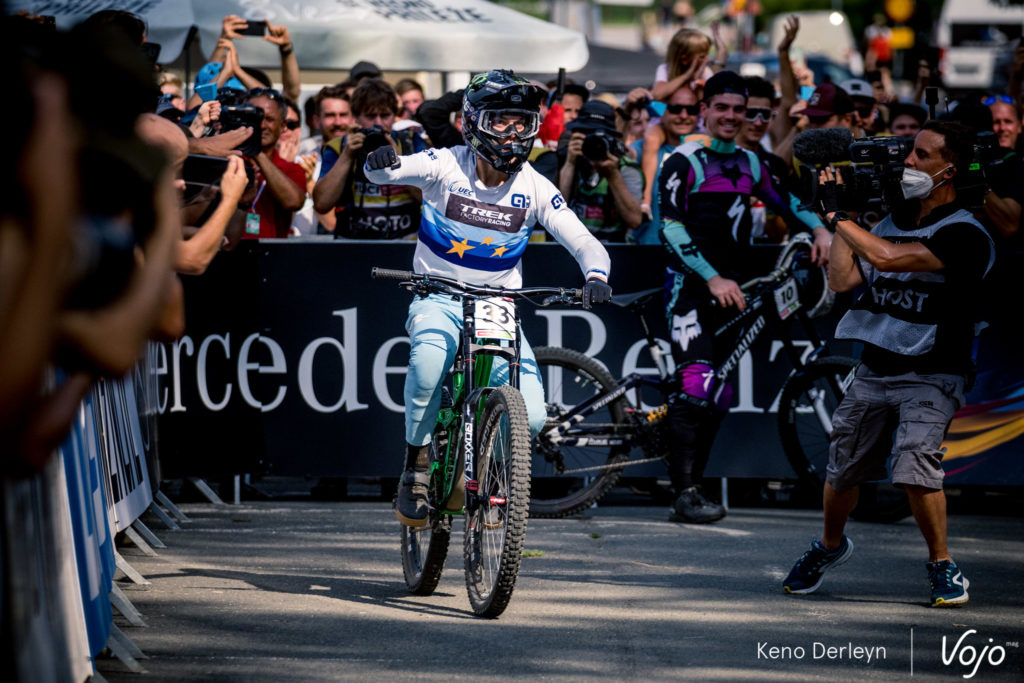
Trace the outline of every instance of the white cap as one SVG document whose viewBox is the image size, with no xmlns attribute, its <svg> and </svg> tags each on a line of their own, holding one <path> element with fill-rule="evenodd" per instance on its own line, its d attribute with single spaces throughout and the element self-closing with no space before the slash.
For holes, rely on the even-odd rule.
<svg viewBox="0 0 1024 683">
<path fill-rule="evenodd" d="M 860 79 L 847 79 L 838 85 L 851 97 L 859 97 L 874 100 L 874 88 L 867 82 Z"/>
</svg>

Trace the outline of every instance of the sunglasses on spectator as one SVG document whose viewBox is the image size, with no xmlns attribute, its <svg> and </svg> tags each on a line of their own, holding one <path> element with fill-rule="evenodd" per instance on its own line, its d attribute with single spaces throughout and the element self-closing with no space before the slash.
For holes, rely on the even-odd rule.
<svg viewBox="0 0 1024 683">
<path fill-rule="evenodd" d="M 700 105 L 698 104 L 689 105 L 681 104 L 670 104 L 666 106 L 666 112 L 677 116 L 685 110 L 688 115 L 693 116 L 697 116 L 700 111 Z"/>
<path fill-rule="evenodd" d="M 753 122 L 760 118 L 762 122 L 768 123 L 775 117 L 775 110 L 768 108 L 746 108 L 745 119 L 750 122 Z"/>
<path fill-rule="evenodd" d="M 998 102 L 1010 104 L 1014 104 L 1014 99 L 1007 95 L 993 95 L 983 98 L 982 103 L 986 106 L 990 106 Z"/>
<path fill-rule="evenodd" d="M 290 130 L 295 130 L 299 128 L 301 124 L 299 120 L 292 120 L 286 119 L 284 123 L 285 127 Z"/>
</svg>

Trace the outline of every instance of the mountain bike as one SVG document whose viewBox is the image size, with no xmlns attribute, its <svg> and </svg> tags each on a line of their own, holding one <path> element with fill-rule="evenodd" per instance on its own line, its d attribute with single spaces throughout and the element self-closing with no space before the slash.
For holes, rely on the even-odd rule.
<svg viewBox="0 0 1024 683">
<path fill-rule="evenodd" d="M 668 446 L 666 415 L 668 402 L 678 388 L 678 380 L 669 371 L 665 355 L 645 318 L 645 306 L 664 292 L 660 288 L 612 297 L 612 303 L 632 311 L 638 318 L 657 376 L 633 373 L 617 381 L 599 361 L 571 349 L 541 346 L 534 349 L 545 387 L 547 424 L 535 441 L 532 462 L 533 493 L 529 512 L 536 517 L 561 517 L 581 511 L 601 498 L 618 480 L 626 467 L 663 460 Z M 811 238 L 800 233 L 783 248 L 771 273 L 742 284 L 748 305 L 715 331 L 716 336 L 727 335 L 736 340 L 726 360 L 715 370 L 715 385 L 721 389 L 741 358 L 765 329 L 775 329 L 794 368 L 782 388 L 777 426 L 785 453 L 799 480 L 821 487 L 827 463 L 831 418 L 854 375 L 857 360 L 829 354 L 811 319 L 828 311 L 833 301 L 823 269 L 810 263 Z M 644 410 L 641 395 L 645 389 L 662 397 L 661 406 Z M 799 325 L 812 348 L 805 352 L 794 343 L 794 325 Z"/>
<path fill-rule="evenodd" d="M 463 316 L 461 343 L 442 390 L 441 406 L 429 447 L 430 461 L 429 512 L 426 526 L 415 528 L 402 525 L 402 563 L 407 588 L 414 594 L 429 595 L 437 588 L 446 559 L 454 516 L 465 516 L 463 557 L 467 592 L 475 615 L 497 618 L 509 604 L 520 565 L 528 516 L 530 489 L 530 435 L 525 402 L 519 391 L 521 328 L 516 298 L 546 296 L 541 305 L 579 302 L 583 290 L 550 287 L 515 289 L 471 285 L 446 278 L 416 274 L 406 271 L 372 268 L 371 277 L 396 280 L 420 297 L 436 293 L 453 296 L 462 302 Z M 495 358 L 501 357 L 509 363 L 508 385 L 489 386 Z"/>
</svg>

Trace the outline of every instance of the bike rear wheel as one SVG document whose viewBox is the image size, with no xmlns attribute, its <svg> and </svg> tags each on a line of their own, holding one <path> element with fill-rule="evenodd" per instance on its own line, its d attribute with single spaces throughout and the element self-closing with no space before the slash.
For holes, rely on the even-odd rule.
<svg viewBox="0 0 1024 683">
<path fill-rule="evenodd" d="M 451 532 L 452 520 L 450 515 L 431 515 L 428 524 L 423 527 L 414 528 L 403 525 L 401 533 L 403 571 L 407 587 L 411 593 L 419 595 L 431 595 L 436 588 L 442 573 L 448 550 Z M 429 446 L 432 463 L 443 462 L 443 454 L 439 452 L 439 438 L 436 434 Z M 437 486 L 431 486 L 430 496 L 432 507 L 437 508 Z M 446 444 L 447 435 L 440 437 Z"/>
<path fill-rule="evenodd" d="M 530 503 L 530 514 L 537 517 L 563 517 L 587 508 L 604 495 L 618 480 L 623 469 L 615 465 L 627 461 L 629 454 L 629 446 L 572 445 L 570 440 L 551 445 L 538 436 L 532 456 L 532 495 Z M 536 347 L 535 354 L 544 386 L 547 417 L 545 432 L 559 424 L 570 409 L 595 395 L 613 391 L 617 386 L 615 379 L 600 363 L 578 351 L 556 347 Z M 620 398 L 573 426 L 567 437 L 608 436 L 618 431 L 617 436 L 622 437 L 627 428 L 626 401 Z"/>
<path fill-rule="evenodd" d="M 442 515 L 426 526 L 417 528 L 402 525 L 402 562 L 405 581 L 410 592 L 417 595 L 429 595 L 433 593 L 439 582 L 447 555 L 452 525 L 450 515 Z"/>
<path fill-rule="evenodd" d="M 464 556 L 466 584 L 472 609 L 478 616 L 497 617 L 505 610 L 512 595 L 521 560 L 528 516 L 530 488 L 530 441 L 526 407 L 520 392 L 508 385 L 493 389 L 489 396 L 478 424 L 478 446 L 475 455 L 475 474 L 479 489 L 474 500 L 468 491 L 465 525 Z"/>
</svg>

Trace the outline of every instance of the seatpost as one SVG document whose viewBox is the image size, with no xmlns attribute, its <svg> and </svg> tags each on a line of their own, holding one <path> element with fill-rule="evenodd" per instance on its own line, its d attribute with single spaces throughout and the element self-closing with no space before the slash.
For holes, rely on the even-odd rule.
<svg viewBox="0 0 1024 683">
<path fill-rule="evenodd" d="M 642 306 L 634 304 L 629 307 L 638 318 L 645 338 L 647 342 L 648 349 L 657 369 L 661 379 L 667 379 L 669 375 L 666 362 L 659 345 L 652 332 L 647 322 Z"/>
</svg>

